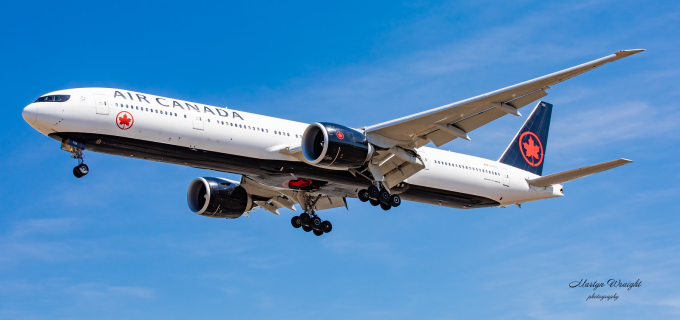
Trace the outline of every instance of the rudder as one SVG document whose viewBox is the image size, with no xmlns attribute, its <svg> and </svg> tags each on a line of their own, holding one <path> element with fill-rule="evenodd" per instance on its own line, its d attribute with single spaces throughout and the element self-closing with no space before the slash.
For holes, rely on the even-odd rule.
<svg viewBox="0 0 680 320">
<path fill-rule="evenodd" d="M 548 136 L 553 105 L 546 102 L 540 101 L 534 109 L 511 143 L 500 158 L 499 162 L 536 174 L 540 176 L 542 172 L 547 145 Z"/>
</svg>

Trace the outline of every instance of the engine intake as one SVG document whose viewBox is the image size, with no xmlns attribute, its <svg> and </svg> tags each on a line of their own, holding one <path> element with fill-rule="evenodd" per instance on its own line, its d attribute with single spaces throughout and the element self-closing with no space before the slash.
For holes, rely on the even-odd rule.
<svg viewBox="0 0 680 320">
<path fill-rule="evenodd" d="M 316 166 L 337 169 L 341 169 L 358 168 L 371 159 L 374 153 L 374 147 L 368 141 L 364 134 L 354 129 L 337 124 L 321 122 L 309 125 L 303 134 L 301 146 L 304 157 L 308 163 Z"/>
<path fill-rule="evenodd" d="M 193 180 L 188 188 L 187 201 L 189 207 L 191 211 L 197 214 L 210 217 L 234 219 L 239 217 L 252 208 L 252 201 L 250 196 L 242 186 L 235 182 L 222 178 L 200 177 Z"/>
</svg>

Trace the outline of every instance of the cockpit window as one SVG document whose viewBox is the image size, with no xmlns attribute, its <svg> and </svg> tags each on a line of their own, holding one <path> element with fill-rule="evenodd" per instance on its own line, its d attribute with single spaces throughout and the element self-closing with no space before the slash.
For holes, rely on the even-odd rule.
<svg viewBox="0 0 680 320">
<path fill-rule="evenodd" d="M 64 102 L 69 100 L 70 96 L 71 95 L 47 95 L 49 96 L 44 96 L 37 99 L 35 102 Z"/>
</svg>

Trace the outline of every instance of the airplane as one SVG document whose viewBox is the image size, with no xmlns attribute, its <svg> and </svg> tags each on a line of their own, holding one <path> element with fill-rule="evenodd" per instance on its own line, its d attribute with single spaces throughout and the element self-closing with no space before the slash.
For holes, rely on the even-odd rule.
<svg viewBox="0 0 680 320">
<path fill-rule="evenodd" d="M 235 219 L 260 209 L 279 215 L 279 208 L 295 210 L 297 204 L 304 212 L 291 218 L 292 226 L 319 236 L 332 231 L 332 223 L 317 216 L 318 211 L 347 206 L 347 198 L 355 198 L 386 210 L 399 206 L 403 200 L 462 209 L 502 207 L 563 196 L 564 183 L 633 162 L 625 158 L 543 176 L 543 168 L 553 104 L 541 100 L 552 86 L 603 65 L 643 51 L 644 49 L 625 50 L 570 68 L 471 98 L 382 123 L 356 128 L 330 122 L 304 123 L 186 101 L 113 88 L 82 88 L 54 91 L 41 96 L 23 109 L 22 116 L 28 124 L 41 133 L 60 142 L 63 149 L 79 162 L 73 169 L 74 176 L 80 178 L 88 174 L 89 168 L 84 162 L 84 150 L 88 151 L 213 170 L 241 175 L 240 182 L 218 177 L 198 177 L 190 183 L 187 192 L 188 207 L 193 213 L 207 217 Z M 469 133 L 505 115 L 521 116 L 519 109 L 537 100 L 535 107 L 499 159 L 490 160 L 425 146 L 430 143 L 438 147 L 455 139 L 471 140 Z"/>
</svg>

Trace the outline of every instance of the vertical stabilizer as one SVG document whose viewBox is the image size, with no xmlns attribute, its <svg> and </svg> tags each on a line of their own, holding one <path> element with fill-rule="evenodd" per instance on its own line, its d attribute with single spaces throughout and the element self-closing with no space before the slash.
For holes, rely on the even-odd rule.
<svg viewBox="0 0 680 320">
<path fill-rule="evenodd" d="M 534 109 L 511 143 L 500 158 L 499 162 L 542 176 L 543 165 L 547 147 L 548 136 L 552 110 L 553 105 L 546 102 L 540 101 Z"/>
</svg>

